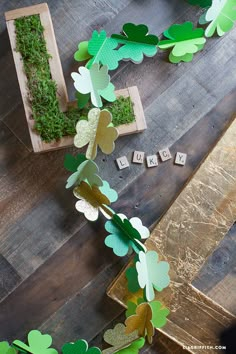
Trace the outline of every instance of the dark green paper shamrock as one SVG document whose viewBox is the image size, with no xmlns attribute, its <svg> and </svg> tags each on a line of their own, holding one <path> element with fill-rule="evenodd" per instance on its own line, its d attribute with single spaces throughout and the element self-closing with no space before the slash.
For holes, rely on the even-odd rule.
<svg viewBox="0 0 236 354">
<path fill-rule="evenodd" d="M 96 347 L 92 347 L 90 348 L 88 347 L 88 343 L 84 340 L 79 340 L 74 343 L 66 343 L 62 348 L 62 353 L 65 354 L 102 354 L 100 349 Z"/>
<path fill-rule="evenodd" d="M 84 154 L 78 154 L 75 156 L 74 156 L 70 154 L 66 154 L 64 160 L 64 166 L 68 171 L 72 172 L 76 172 L 81 163 L 82 163 L 87 160 L 87 159 Z"/>
<path fill-rule="evenodd" d="M 118 51 L 123 59 L 131 60 L 135 63 L 141 63 L 143 59 L 144 55 L 150 57 L 154 56 L 157 52 L 158 37 L 154 35 L 149 35 L 147 26 L 143 24 L 136 25 L 132 23 L 126 23 L 123 28 L 124 35 L 114 34 L 111 37 L 116 40 L 123 45 Z"/>
<path fill-rule="evenodd" d="M 186 1 L 192 5 L 196 5 L 201 7 L 204 8 L 211 6 L 212 2 L 212 0 L 188 0 Z"/>
</svg>

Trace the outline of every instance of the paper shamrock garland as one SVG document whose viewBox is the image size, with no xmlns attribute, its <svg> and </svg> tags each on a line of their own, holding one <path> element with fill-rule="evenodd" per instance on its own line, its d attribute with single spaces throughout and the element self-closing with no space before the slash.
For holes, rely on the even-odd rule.
<svg viewBox="0 0 236 354">
<path fill-rule="evenodd" d="M 74 343 L 66 343 L 62 348 L 62 353 L 65 354 L 102 354 L 101 350 L 99 348 L 95 347 L 93 347 L 89 348 L 87 341 L 83 340 L 79 340 Z"/>
<path fill-rule="evenodd" d="M 4 341 L 5 342 L 0 342 L 0 353 L 3 354 L 16 354 L 16 350 L 12 347 L 10 346 L 8 342 Z"/>
<path fill-rule="evenodd" d="M 58 354 L 57 350 L 50 348 L 52 344 L 52 338 L 50 335 L 46 334 L 41 334 L 41 332 L 37 330 L 33 330 L 29 332 L 28 337 L 28 345 L 27 345 L 21 341 L 17 340 L 14 341 L 13 344 L 14 347 L 21 352 L 25 353 L 38 354 Z"/>
<path fill-rule="evenodd" d="M 99 63 L 94 63 L 89 70 L 87 67 L 79 67 L 79 73 L 73 72 L 71 75 L 74 82 L 74 86 L 77 91 L 83 95 L 88 95 L 86 96 L 81 96 L 84 98 L 83 105 L 87 104 L 86 99 L 89 98 L 88 94 L 90 94 L 92 103 L 95 107 L 102 107 L 102 102 L 101 97 L 102 97 L 110 102 L 116 101 L 116 97 L 114 93 L 114 85 L 109 85 L 110 81 L 110 77 L 108 74 L 108 67 L 104 66 L 100 67 Z"/>
<path fill-rule="evenodd" d="M 147 26 L 143 24 L 136 25 L 132 23 L 126 23 L 123 28 L 124 35 L 112 34 L 112 38 L 122 45 L 118 51 L 122 59 L 131 60 L 135 63 L 141 63 L 143 59 L 144 55 L 150 57 L 154 56 L 157 52 L 158 37 L 154 35 L 149 35 Z"/>
<path fill-rule="evenodd" d="M 234 22 L 236 19 L 236 0 L 213 0 L 211 7 L 200 17 L 199 24 L 206 24 L 210 22 L 205 31 L 206 37 L 211 37 L 216 31 L 219 36 L 222 36 L 233 28 Z"/>
<path fill-rule="evenodd" d="M 126 332 L 126 328 L 124 324 L 120 323 L 119 323 L 113 328 L 115 329 L 110 329 L 105 332 L 104 337 L 104 341 L 112 346 L 113 347 L 103 350 L 103 354 L 111 354 L 115 353 L 118 354 L 127 353 L 122 350 L 130 350 L 126 352 L 131 354 L 132 353 L 138 353 L 137 349 L 141 348 L 144 345 L 145 341 L 143 338 L 139 338 L 138 333 L 137 331 L 131 332 L 133 333 L 127 335 Z M 138 343 L 134 344 L 136 341 L 140 341 Z M 131 347 L 133 344 L 133 348 Z"/>
<path fill-rule="evenodd" d="M 150 344 L 152 343 L 152 338 L 154 334 L 154 329 L 151 319 L 152 321 L 152 310 L 149 304 L 147 303 L 143 303 L 139 305 L 138 305 L 136 309 L 136 314 L 131 316 L 127 318 L 125 322 L 126 326 L 126 333 L 129 334 L 135 331 L 138 331 L 138 335 L 141 337 L 146 337 L 147 335 L 147 339 Z"/>
<path fill-rule="evenodd" d="M 91 185 L 95 185 L 100 186 L 104 185 L 102 180 L 98 175 L 99 170 L 97 165 L 91 160 L 86 160 L 80 164 L 77 169 L 67 180 L 66 188 L 69 188 L 76 184 L 78 185 L 82 181 L 86 181 Z"/>
<path fill-rule="evenodd" d="M 95 30 L 92 35 L 91 39 L 88 43 L 88 52 L 92 57 L 87 64 L 88 69 L 94 63 L 99 63 L 103 65 L 107 65 L 107 66 L 109 70 L 113 70 L 117 68 L 119 60 L 122 59 L 119 52 L 120 51 L 114 50 L 118 45 L 118 43 L 115 39 L 107 37 L 106 31 L 102 30 L 100 34 Z"/>
<path fill-rule="evenodd" d="M 103 186 L 99 188 L 99 187 L 95 185 L 91 186 L 82 180 L 79 186 L 75 187 L 73 192 L 74 192 L 75 197 L 80 200 L 76 203 L 76 208 L 79 212 L 83 213 L 88 220 L 92 221 L 96 221 L 99 215 L 99 210 L 106 215 L 109 210 L 105 207 L 117 200 L 117 192 L 110 188 L 109 183 L 103 180 Z"/>
<path fill-rule="evenodd" d="M 112 116 L 110 112 L 106 110 L 99 111 L 101 110 L 94 108 L 89 111 L 88 116 L 88 121 L 84 120 L 79 121 L 76 126 L 76 131 L 77 133 L 74 138 L 74 145 L 79 148 L 81 148 L 88 144 L 88 147 L 86 153 L 86 158 L 92 160 L 96 157 L 97 153 L 97 145 L 101 148 L 102 152 L 106 154 L 110 154 L 115 148 L 114 141 L 118 138 L 118 133 L 117 129 L 112 126 Z"/>
<path fill-rule="evenodd" d="M 140 241 L 149 237 L 150 234 L 148 229 L 142 225 L 142 221 L 138 218 L 131 218 L 129 221 L 126 216 L 122 214 L 114 214 L 112 219 L 106 222 L 105 227 L 106 231 L 107 231 L 111 234 L 105 238 L 105 245 L 113 249 L 114 254 L 121 257 L 127 255 L 128 252 L 133 249 L 137 254 L 141 250 L 145 250 L 144 245 Z"/>
<path fill-rule="evenodd" d="M 77 169 L 81 163 L 87 160 L 84 154 L 78 154 L 75 156 L 68 154 L 66 154 L 64 160 L 64 166 L 68 171 L 72 172 L 76 172 L 77 170 Z"/>
<path fill-rule="evenodd" d="M 164 36 L 168 38 L 168 40 L 164 40 L 160 41 L 159 46 L 162 49 L 166 49 L 173 48 L 169 56 L 169 60 L 173 63 L 178 63 L 181 61 L 188 62 L 193 59 L 193 54 L 197 52 L 203 48 L 206 41 L 204 37 L 204 30 L 200 28 L 194 29 L 192 22 L 184 22 L 186 23 L 172 25 L 168 30 L 164 31 Z"/>
</svg>

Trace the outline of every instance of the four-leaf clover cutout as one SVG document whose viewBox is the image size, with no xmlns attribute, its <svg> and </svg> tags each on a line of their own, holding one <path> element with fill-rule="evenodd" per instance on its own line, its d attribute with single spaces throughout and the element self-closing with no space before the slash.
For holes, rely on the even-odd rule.
<svg viewBox="0 0 236 354">
<path fill-rule="evenodd" d="M 66 188 L 69 188 L 76 184 L 78 185 L 82 181 L 86 181 L 91 185 L 103 186 L 102 185 L 103 183 L 101 178 L 98 175 L 99 170 L 97 165 L 96 165 L 94 161 L 90 160 L 86 160 L 80 164 L 77 169 L 77 171 L 72 174 L 67 180 Z"/>
<path fill-rule="evenodd" d="M 93 160 L 97 154 L 97 145 L 101 148 L 102 152 L 106 154 L 111 154 L 115 146 L 114 141 L 118 138 L 118 133 L 117 129 L 112 126 L 112 117 L 111 113 L 107 110 L 101 110 L 97 108 L 94 108 L 89 111 L 88 116 L 88 120 L 81 120 L 77 123 L 76 128 L 77 133 L 74 138 L 74 145 L 79 148 L 81 148 L 88 144 L 86 155 L 87 159 Z"/>
</svg>

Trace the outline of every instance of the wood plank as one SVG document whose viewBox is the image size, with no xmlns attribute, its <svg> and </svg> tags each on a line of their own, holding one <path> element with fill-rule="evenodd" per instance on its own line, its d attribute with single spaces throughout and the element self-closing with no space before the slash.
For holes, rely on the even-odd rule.
<svg viewBox="0 0 236 354">
<path fill-rule="evenodd" d="M 34 15 L 39 14 L 45 11 L 48 11 L 48 7 L 47 3 L 44 3 L 36 5 L 30 6 L 29 6 L 5 12 L 5 17 L 6 21 L 14 20 L 21 17 L 26 16 Z"/>
<path fill-rule="evenodd" d="M 157 298 L 172 310 L 169 317 L 170 325 L 165 326 L 161 331 L 177 341 L 180 345 L 187 346 L 196 343 L 200 345 L 215 345 L 219 340 L 218 333 L 236 320 L 234 316 L 208 298 L 190 285 L 206 260 L 223 238 L 236 219 L 236 157 L 235 153 L 236 147 L 236 117 L 230 126 L 194 176 L 163 217 L 153 231 L 146 243 L 147 248 L 157 251 L 161 259 L 166 259 L 170 264 L 170 271 L 171 285 L 162 292 L 157 294 Z M 135 296 L 127 292 L 127 283 L 124 273 L 113 282 L 108 292 L 110 296 L 121 304 L 125 305 L 128 299 Z M 218 352 L 213 348 L 203 350 L 204 353 Z M 194 349 L 189 352 L 196 353 Z M 206 314 L 204 319 L 203 312 Z"/>
</svg>

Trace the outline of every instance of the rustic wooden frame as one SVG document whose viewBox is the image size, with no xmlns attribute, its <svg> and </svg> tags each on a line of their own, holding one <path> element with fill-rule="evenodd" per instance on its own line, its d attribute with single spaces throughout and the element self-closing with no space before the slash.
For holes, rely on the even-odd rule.
<svg viewBox="0 0 236 354">
<path fill-rule="evenodd" d="M 156 299 L 160 300 L 172 310 L 166 325 L 158 331 L 161 332 L 180 346 L 184 347 L 191 353 L 199 353 L 199 349 L 193 347 L 202 346 L 201 353 L 207 354 L 220 352 L 214 346 L 219 345 L 219 334 L 236 320 L 235 316 L 194 287 L 192 283 L 203 265 L 229 230 L 236 219 L 236 119 L 235 119 L 188 184 L 180 194 L 155 228 L 146 244 L 147 248 L 157 251 L 161 259 L 166 259 L 170 263 L 171 273 L 171 286 L 156 295 Z M 130 294 L 127 290 L 127 282 L 123 271 L 114 281 L 108 290 L 108 295 L 125 307 L 129 299 L 135 300 L 141 294 Z"/>
<path fill-rule="evenodd" d="M 14 20 L 23 16 L 28 16 L 38 14 L 44 28 L 44 37 L 46 42 L 47 50 L 51 57 L 49 62 L 52 78 L 57 84 L 57 95 L 60 108 L 63 112 L 67 111 L 68 105 L 74 105 L 74 103 L 68 103 L 68 96 L 60 59 L 59 55 L 54 31 L 49 9 L 46 3 L 22 8 L 6 12 L 5 15 L 11 46 L 21 93 L 28 126 L 34 152 L 44 152 L 61 148 L 73 145 L 73 137 L 64 137 L 58 141 L 47 143 L 43 142 L 41 138 L 34 129 L 34 121 L 32 117 L 32 111 L 29 103 L 28 96 L 27 78 L 24 72 L 23 64 L 20 53 L 15 51 L 16 44 L 16 40 Z M 130 87 L 125 89 L 116 91 L 116 95 L 119 96 L 130 97 L 133 104 L 135 118 L 135 122 L 129 124 L 125 124 L 118 127 L 119 136 L 141 132 L 147 128 L 145 118 L 141 101 L 137 87 Z"/>
</svg>

